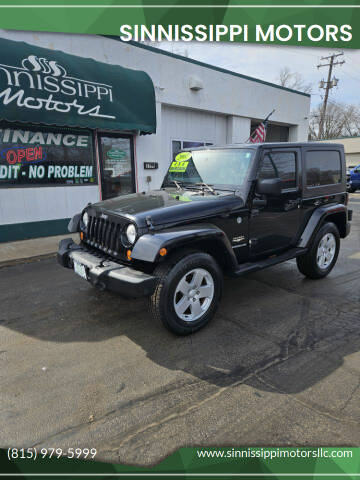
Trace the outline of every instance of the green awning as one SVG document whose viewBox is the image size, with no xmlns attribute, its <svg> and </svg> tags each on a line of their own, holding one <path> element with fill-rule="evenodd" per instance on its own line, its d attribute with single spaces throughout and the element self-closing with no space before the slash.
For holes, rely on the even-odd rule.
<svg viewBox="0 0 360 480">
<path fill-rule="evenodd" d="M 154 133 L 156 129 L 156 116 L 154 87 L 151 78 L 144 72 L 130 69 L 68 54 L 60 51 L 42 48 L 22 42 L 0 39 L 0 119 L 30 123 L 112 130 L 138 130 L 142 133 Z M 114 41 L 114 48 L 118 47 Z"/>
</svg>

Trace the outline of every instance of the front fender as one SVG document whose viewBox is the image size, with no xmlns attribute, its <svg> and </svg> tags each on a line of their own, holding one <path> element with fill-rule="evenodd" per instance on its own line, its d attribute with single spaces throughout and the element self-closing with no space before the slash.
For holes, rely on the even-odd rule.
<svg viewBox="0 0 360 480">
<path fill-rule="evenodd" d="M 140 237 L 133 248 L 131 255 L 133 259 L 151 262 L 155 262 L 158 257 L 160 248 L 165 248 L 170 252 L 174 249 L 180 247 L 189 246 L 203 240 L 217 240 L 230 256 L 231 262 L 236 265 L 237 261 L 228 238 L 222 230 L 213 224 L 195 224 L 193 225 L 176 227 L 167 229 L 150 234 L 146 234 Z"/>
<path fill-rule="evenodd" d="M 312 214 L 302 234 L 297 246 L 303 248 L 308 247 L 312 239 L 315 234 L 323 224 L 326 218 L 327 217 L 334 214 L 343 213 L 344 215 L 344 223 L 346 229 L 347 215 L 347 207 L 342 204 L 336 204 L 334 205 L 328 205 L 317 208 Z"/>
<path fill-rule="evenodd" d="M 68 231 L 71 233 L 75 233 L 80 231 L 80 227 L 81 213 L 78 213 L 73 216 L 69 222 L 68 227 Z"/>
</svg>

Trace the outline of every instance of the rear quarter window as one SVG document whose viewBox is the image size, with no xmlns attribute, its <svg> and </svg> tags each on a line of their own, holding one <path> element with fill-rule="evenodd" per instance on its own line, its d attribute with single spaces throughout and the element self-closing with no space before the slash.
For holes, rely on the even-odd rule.
<svg viewBox="0 0 360 480">
<path fill-rule="evenodd" d="M 339 151 L 323 150 L 325 151 L 318 150 L 314 151 L 307 151 L 306 154 L 305 164 L 306 168 L 306 184 L 308 187 L 312 187 L 337 184 L 341 183 L 341 159 Z"/>
</svg>

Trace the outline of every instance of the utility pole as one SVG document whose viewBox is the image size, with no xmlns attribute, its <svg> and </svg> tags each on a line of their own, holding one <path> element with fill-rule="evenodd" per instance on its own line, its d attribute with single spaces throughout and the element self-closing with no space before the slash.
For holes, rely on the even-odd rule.
<svg viewBox="0 0 360 480">
<path fill-rule="evenodd" d="M 337 54 L 333 54 L 326 57 L 321 57 L 321 61 L 329 60 L 329 63 L 324 64 L 320 64 L 316 67 L 319 68 L 329 66 L 328 72 L 327 81 L 321 80 L 320 84 L 320 88 L 325 89 L 325 94 L 321 112 L 319 126 L 318 139 L 321 139 L 323 132 L 325 118 L 327 105 L 329 94 L 330 89 L 338 85 L 338 79 L 335 77 L 331 78 L 333 69 L 333 67 L 337 65 L 341 65 L 345 63 L 345 60 L 333 62 L 335 58 L 344 55 L 343 51 L 342 53 Z"/>
</svg>

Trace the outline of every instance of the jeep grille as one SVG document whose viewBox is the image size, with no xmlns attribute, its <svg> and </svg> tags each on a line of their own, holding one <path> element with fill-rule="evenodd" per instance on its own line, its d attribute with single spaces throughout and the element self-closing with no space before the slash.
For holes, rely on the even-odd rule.
<svg viewBox="0 0 360 480">
<path fill-rule="evenodd" d="M 84 241 L 89 245 L 104 252 L 109 255 L 122 260 L 126 259 L 126 252 L 121 240 L 122 230 L 125 223 L 129 223 L 126 219 L 115 221 L 94 216 L 89 216 L 89 220 Z"/>
</svg>

